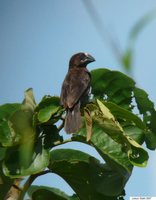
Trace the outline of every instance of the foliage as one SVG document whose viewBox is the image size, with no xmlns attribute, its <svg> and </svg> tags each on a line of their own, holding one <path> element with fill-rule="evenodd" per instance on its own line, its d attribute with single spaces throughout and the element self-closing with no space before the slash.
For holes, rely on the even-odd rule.
<svg viewBox="0 0 156 200">
<path fill-rule="evenodd" d="M 104 69 L 96 69 L 91 72 L 92 78 L 92 89 L 89 101 L 81 110 L 83 126 L 78 133 L 73 134 L 69 140 L 64 140 L 60 130 L 63 128 L 63 119 L 65 111 L 59 104 L 59 97 L 53 96 L 44 96 L 40 103 L 36 104 L 33 94 L 32 89 L 28 89 L 25 93 L 25 98 L 22 104 L 17 103 L 1 105 L 0 108 L 0 162 L 1 166 L 0 173 L 0 190 L 3 191 L 0 195 L 2 200 L 15 180 L 29 176 L 26 182 L 23 186 L 23 191 L 20 192 L 19 199 L 23 199 L 26 191 L 33 200 L 46 199 L 71 200 L 75 199 L 88 200 L 115 200 L 124 199 L 125 192 L 124 187 L 131 175 L 134 166 L 145 167 L 148 161 L 148 153 L 141 145 L 145 142 L 147 149 L 156 150 L 156 125 L 155 127 L 156 112 L 153 102 L 149 99 L 147 93 L 143 90 L 136 87 L 135 81 L 121 72 Z M 53 172 L 59 175 L 68 183 L 75 192 L 71 197 L 58 189 L 41 186 L 30 186 L 34 179 L 40 175 Z M 55 147 L 68 142 L 76 142 L 74 141 L 89 145 L 95 148 L 103 159 L 103 163 L 94 157 L 84 152 L 71 149 L 61 149 L 61 145 L 56 151 Z M 60 122 L 62 123 L 59 127 Z"/>
<path fill-rule="evenodd" d="M 123 55 L 122 53 L 120 61 L 122 65 L 124 70 L 128 73 L 132 72 L 133 61 L 134 53 L 135 52 L 134 49 L 136 42 L 136 41 L 138 37 L 142 31 L 150 22 L 156 18 L 156 11 L 155 9 L 149 12 L 138 20 L 131 29 L 127 41 L 126 50 L 125 48 Z"/>
</svg>

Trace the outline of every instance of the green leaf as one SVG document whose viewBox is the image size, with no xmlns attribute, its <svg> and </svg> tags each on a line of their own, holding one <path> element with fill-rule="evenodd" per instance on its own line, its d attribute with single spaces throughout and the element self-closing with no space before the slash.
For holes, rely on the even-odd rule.
<svg viewBox="0 0 156 200">
<path fill-rule="evenodd" d="M 132 70 L 132 65 L 134 53 L 134 49 L 136 40 L 139 35 L 144 28 L 153 20 L 156 16 L 155 12 L 156 10 L 151 11 L 140 19 L 137 22 L 132 28 L 129 35 L 128 40 L 127 47 L 124 53 L 121 57 L 121 63 L 126 71 L 129 72 Z"/>
<path fill-rule="evenodd" d="M 59 107 L 56 107 L 52 105 L 51 106 L 45 107 L 45 108 L 40 110 L 38 114 L 38 120 L 43 123 L 48 121 L 51 117 L 52 115 L 56 113 L 59 109 Z"/>
<path fill-rule="evenodd" d="M 126 124 L 129 125 L 134 125 L 139 128 L 143 130 L 147 127 L 145 125 L 144 123 L 138 116 L 127 110 L 111 102 L 101 102 L 103 103 L 109 108 L 111 112 L 116 118 L 120 120 L 123 119 L 121 120 L 126 121 Z"/>
<path fill-rule="evenodd" d="M 38 118 L 39 122 L 43 123 L 48 121 L 51 117 L 51 116 L 55 114 L 61 109 L 60 105 L 60 101 L 58 97 L 45 96 L 39 104 L 36 109 L 36 110 L 38 113 Z"/>
<path fill-rule="evenodd" d="M 143 143 L 145 140 L 145 134 L 143 130 L 134 125 L 127 125 L 126 123 L 126 126 L 123 126 L 124 131 L 127 135 L 138 143 L 140 144 L 144 144 Z"/>
<path fill-rule="evenodd" d="M 33 112 L 36 105 L 35 102 L 32 91 L 32 89 L 28 89 L 25 93 L 25 98 L 22 104 L 7 104 L 0 106 L 0 141 L 2 145 L 8 147 L 16 145 L 20 143 L 24 140 L 24 135 L 26 135 L 31 132 L 33 132 L 32 129 L 32 122 Z"/>
<path fill-rule="evenodd" d="M 104 118 L 105 118 L 115 121 L 115 119 L 113 115 L 112 115 L 110 111 L 101 101 L 97 99 L 97 103 L 102 113 Z"/>
<path fill-rule="evenodd" d="M 34 97 L 32 88 L 30 88 L 25 91 L 25 96 L 24 100 L 22 104 L 22 110 L 24 110 L 29 111 L 33 113 L 34 110 L 36 106 L 35 98 Z"/>
<path fill-rule="evenodd" d="M 52 199 L 59 200 L 79 200 L 79 198 L 77 197 L 73 197 L 68 195 L 56 188 L 54 188 L 42 186 L 32 185 L 34 186 L 32 186 L 28 189 L 28 193 L 30 197 L 32 197 L 33 200 L 39 200 L 37 199 L 42 200 L 40 199 L 46 200 L 44 199 L 49 200 L 47 199 L 52 200 Z"/>
<path fill-rule="evenodd" d="M 140 112 L 143 116 L 143 119 L 146 125 L 150 131 L 148 129 L 147 131 L 145 140 L 146 142 L 147 147 L 152 150 L 156 148 L 156 122 L 155 124 L 156 118 L 156 111 L 154 107 L 154 103 L 148 98 L 148 94 L 143 90 L 139 88 L 135 88 L 134 93 L 135 98 L 138 108 Z"/>
<path fill-rule="evenodd" d="M 63 141 L 63 137 L 59 135 L 59 131 L 57 127 L 55 125 L 51 125 L 45 126 L 44 125 L 39 128 L 41 128 L 40 132 L 42 129 L 42 137 L 44 137 L 44 147 L 45 149 L 49 149 L 49 150 L 53 147 L 59 142 L 62 142 Z"/>
<path fill-rule="evenodd" d="M 28 153 L 24 151 L 25 148 L 28 152 L 28 147 L 30 147 L 30 144 L 29 144 L 31 141 L 29 137 L 28 141 L 21 146 L 18 147 L 20 148 L 15 147 L 8 149 L 6 153 L 7 156 L 5 158 L 3 164 L 3 171 L 5 175 L 10 177 L 13 178 L 17 178 L 30 175 L 33 174 L 35 174 L 42 171 L 43 170 L 48 166 L 49 162 L 49 150 L 45 149 L 44 147 L 44 143 L 43 138 L 38 138 L 38 140 L 35 144 L 34 148 L 32 150 L 32 145 Z M 25 160 L 26 158 L 26 162 Z"/>
<path fill-rule="evenodd" d="M 35 200 L 46 200 L 44 199 L 49 200 L 53 199 L 58 200 L 67 200 L 67 198 L 61 197 L 61 196 L 54 193 L 48 190 L 44 189 L 40 189 L 36 191 L 32 194 L 32 199 Z"/>
<path fill-rule="evenodd" d="M 121 60 L 121 64 L 123 64 L 123 66 L 126 70 L 128 72 L 131 70 L 133 58 L 133 52 L 131 48 L 129 47 L 122 56 Z"/>
<path fill-rule="evenodd" d="M 154 104 L 148 97 L 148 95 L 143 89 L 137 88 L 134 89 L 134 94 L 138 108 L 140 112 L 140 114 L 148 115 L 147 114 L 149 113 L 147 113 L 148 111 L 151 112 L 154 110 Z"/>
<path fill-rule="evenodd" d="M 5 104 L 0 106 L 0 121 L 3 121 L 3 119 L 7 119 L 6 120 L 10 118 L 11 115 L 15 112 L 20 109 L 21 105 L 22 104 L 15 103 L 13 104 Z"/>
<path fill-rule="evenodd" d="M 16 134 L 12 128 L 11 118 L 14 114 L 16 112 L 21 109 L 21 104 L 5 104 L 1 106 L 0 107 L 0 143 L 5 147 L 13 146 L 14 144 L 18 143 L 19 139 L 19 138 Z"/>
<path fill-rule="evenodd" d="M 143 143 L 145 139 L 146 127 L 145 123 L 136 115 L 129 111 L 111 102 L 101 102 L 109 108 L 111 112 L 120 123 L 125 133 L 135 140 L 137 142 L 140 144 L 142 144 Z"/>
<path fill-rule="evenodd" d="M 138 143 L 128 136 L 126 134 L 122 128 L 119 123 L 116 122 L 114 117 L 110 112 L 108 108 L 104 106 L 104 104 L 98 100 L 97 101 L 97 102 L 103 114 L 103 117 L 105 121 L 108 120 L 106 121 L 110 120 L 109 121 L 108 123 L 112 125 L 108 126 L 110 127 L 110 131 L 107 132 L 114 140 L 120 143 L 124 146 L 124 143 L 125 141 L 129 148 L 129 143 L 132 149 L 128 150 L 128 153 L 130 160 L 132 163 L 133 164 L 140 167 L 144 167 L 147 165 L 148 157 L 149 159 L 148 154 Z M 108 127 L 104 127 L 105 126 L 107 126 L 107 123 L 106 125 L 104 121 L 103 123 L 104 125 L 103 127 L 104 129 L 106 132 L 107 128 Z M 113 135 L 111 130 L 113 126 L 114 133 L 113 132 Z M 115 132 L 116 133 L 118 134 L 118 137 L 114 135 Z M 117 131 L 118 128 L 121 131 Z M 121 141 L 122 140 L 124 141 L 121 143 L 122 142 Z M 101 119 L 100 120 L 101 122 Z"/>
<path fill-rule="evenodd" d="M 123 174 L 117 170 L 112 170 L 108 165 L 104 164 L 99 164 L 98 161 L 93 158 L 90 158 L 90 172 L 92 175 L 90 178 L 94 186 L 94 187 L 98 193 L 103 195 L 106 196 L 115 196 L 121 194 L 124 188 L 126 183 L 128 180 L 130 176 L 130 174 Z"/>
<path fill-rule="evenodd" d="M 84 109 L 84 113 L 86 126 L 87 132 L 87 140 L 88 142 L 91 138 L 92 134 L 92 120 L 90 111 L 86 109 Z"/>
<path fill-rule="evenodd" d="M 60 101 L 59 97 L 55 96 L 51 96 L 47 95 L 43 97 L 41 101 L 37 106 L 35 110 L 36 111 L 38 111 L 50 105 L 55 105 L 56 107 L 60 106 Z"/>
<path fill-rule="evenodd" d="M 110 129 L 110 131 L 107 132 L 114 140 L 120 143 L 124 146 L 124 142 L 126 142 L 126 144 L 129 150 L 128 151 L 128 155 L 132 164 L 141 167 L 145 167 L 147 165 L 148 157 L 149 159 L 148 154 L 138 143 L 128 136 L 126 134 L 120 124 L 116 122 L 114 117 L 110 112 L 107 107 L 105 107 L 103 103 L 98 100 L 97 101 L 99 106 L 102 111 L 103 115 L 105 119 L 110 119 L 109 121 L 111 124 Z M 115 132 L 120 136 L 118 137 L 114 136 L 114 134 L 111 134 L 111 136 L 108 132 L 111 132 L 111 128 L 113 127 L 114 132 Z M 118 128 L 120 131 L 116 132 Z M 123 142 L 121 143 L 121 140 L 123 140 Z M 113 121 L 114 123 L 113 125 L 112 123 Z M 116 125 L 116 129 L 115 127 Z"/>
<path fill-rule="evenodd" d="M 84 152 L 78 150 L 68 149 L 59 149 L 51 151 L 51 158 L 50 165 L 54 162 L 59 162 L 61 160 L 72 162 L 77 162 L 81 161 L 88 162 L 88 160 L 90 156 L 90 155 Z"/>
<path fill-rule="evenodd" d="M 9 120 L 8 122 L 6 121 L 2 121 L 0 124 L 0 143 L 1 143 L 3 147 L 7 147 L 12 146 L 18 141 L 18 137 L 17 139 L 16 135 L 11 126 L 12 126 L 12 124 Z"/>
<path fill-rule="evenodd" d="M 110 109 L 112 113 L 121 124 L 119 125 L 126 126 L 132 126 L 136 125 L 140 129 L 142 129 L 142 133 L 146 142 L 146 146 L 153 151 L 156 147 L 156 122 L 155 124 L 156 116 L 156 110 L 154 109 L 154 105 L 152 101 L 148 98 L 148 94 L 143 90 L 135 87 L 135 83 L 132 79 L 125 75 L 120 72 L 115 71 L 111 71 L 107 69 L 98 69 L 91 72 L 92 76 L 92 93 L 94 96 L 94 98 L 99 98 L 105 101 L 105 105 Z M 134 97 L 137 104 L 137 107 L 143 116 L 143 122 L 139 117 L 135 115 L 131 112 L 133 107 Z M 125 112 L 128 110 L 130 112 Z"/>
<path fill-rule="evenodd" d="M 133 164 L 139 167 L 146 167 L 147 163 L 149 157 L 147 152 L 136 142 L 131 138 L 128 135 L 127 138 L 131 145 L 131 150 L 128 151 L 128 155 L 131 162 Z"/>
<path fill-rule="evenodd" d="M 137 22 L 133 27 L 131 30 L 129 37 L 129 42 L 131 43 L 135 41 L 142 30 L 144 27 L 145 29 L 145 25 L 146 27 L 149 23 L 150 22 L 155 18 L 156 18 L 156 11 L 155 9 L 151 11 L 145 15 L 138 21 Z"/>
<path fill-rule="evenodd" d="M 29 111 L 27 112 L 22 110 L 18 110 L 20 111 L 15 112 L 12 116 L 10 120 L 11 124 L 12 122 L 12 127 L 16 133 L 19 133 L 17 134 L 22 135 L 25 130 L 33 128 L 32 121 L 32 115 Z"/>
<path fill-rule="evenodd" d="M 94 146 L 94 147 L 99 153 L 106 162 L 109 165 L 116 170 L 118 169 L 125 172 L 122 173 L 131 173 L 133 167 L 132 166 L 128 158 L 128 157 L 127 153 L 123 151 L 122 145 L 116 142 L 107 134 L 105 132 L 96 121 L 93 121 L 92 134 L 91 141 L 90 145 Z M 72 140 L 81 142 L 86 143 L 88 144 L 86 138 L 86 130 L 85 126 L 83 126 L 78 135 L 73 136 Z"/>
<path fill-rule="evenodd" d="M 108 167 L 106 164 L 100 164 L 99 161 L 87 154 L 77 150 L 65 149 L 56 149 L 58 150 L 53 150 L 51 153 L 51 161 L 49 167 L 52 171 L 53 172 L 61 176 L 73 189 L 81 200 L 96 200 L 94 199 L 103 200 L 110 200 L 117 199 L 117 197 L 121 194 L 126 181 L 125 177 L 121 174 L 118 173 L 118 178 L 117 176 L 117 172 Z M 114 179 L 116 176 L 116 181 L 119 181 L 120 184 L 114 186 Z M 106 184 L 108 186 L 105 188 Z"/>
<path fill-rule="evenodd" d="M 99 100 L 97 98 L 98 110 L 97 109 L 94 117 L 93 117 L 95 121 L 97 121 L 103 130 L 104 131 L 115 141 L 119 143 L 124 145 L 125 141 L 124 140 L 124 135 L 123 130 L 119 123 L 118 122 L 107 107 Z"/>
<path fill-rule="evenodd" d="M 92 93 L 94 96 L 95 97 L 103 99 L 107 101 L 110 101 L 119 105 L 124 108 L 128 109 L 129 110 L 133 107 L 131 106 L 132 96 L 132 92 L 135 85 L 135 82 L 129 77 L 122 73 L 117 71 L 112 71 L 104 68 L 102 69 L 91 70 L 92 80 L 91 84 L 92 88 Z"/>
<path fill-rule="evenodd" d="M 156 134 L 155 134 L 149 130 L 145 133 L 145 139 L 147 148 L 149 148 L 151 150 L 155 150 L 156 148 Z"/>
<path fill-rule="evenodd" d="M 21 143 L 25 140 L 24 138 L 31 134 L 31 135 L 33 134 L 34 136 L 34 133 L 32 125 L 32 114 L 29 112 L 24 111 L 22 110 L 17 110 L 19 111 L 14 112 L 10 118 L 9 120 L 0 122 L 0 141 L 3 146 L 8 147 L 16 145 Z"/>
<path fill-rule="evenodd" d="M 108 136 L 109 137 L 117 143 L 121 145 L 122 150 L 120 151 L 124 151 L 127 152 L 127 153 L 130 158 L 130 154 L 132 154 L 132 156 L 137 153 L 138 156 L 133 160 L 132 164 L 137 166 L 141 166 L 141 163 L 140 163 L 142 160 L 142 167 L 144 167 L 146 163 L 147 165 L 148 156 L 147 152 L 138 144 L 136 146 L 136 142 L 132 142 L 133 140 L 134 139 L 129 140 L 130 137 L 126 135 L 123 128 L 111 113 L 109 109 L 99 100 L 97 100 L 98 107 L 95 107 L 94 105 L 94 109 L 93 111 L 93 106 L 89 104 L 86 106 L 88 110 L 89 110 L 92 112 L 93 122 L 93 131 L 95 126 L 94 122 L 96 122 L 97 123 L 99 127 L 96 129 L 100 129 L 92 133 L 92 138 L 96 135 L 98 134 L 99 139 L 100 137 L 98 133 L 99 132 L 101 128 L 101 135 L 107 134 Z M 96 141 L 94 141 L 91 140 L 95 146 L 96 146 L 99 148 L 99 143 L 98 145 Z M 101 137 L 100 143 L 105 141 L 102 140 L 102 139 Z M 84 131 L 82 136 L 86 136 L 84 135 L 86 131 Z M 130 159 L 130 163 L 132 160 L 133 159 Z M 113 144 L 112 147 L 113 151 L 114 150 L 113 148 Z M 111 156 L 110 154 L 107 155 Z M 102 144 L 104 145 L 106 143 Z M 95 142 L 96 142 L 96 145 L 95 144 Z"/>
<path fill-rule="evenodd" d="M 6 149 L 7 148 L 0 147 L 0 161 L 3 160 L 4 156 L 5 158 Z"/>
<path fill-rule="evenodd" d="M 13 179 L 11 179 L 5 176 L 2 171 L 2 162 L 0 162 L 0 199 L 5 199 L 5 197 L 8 191 L 12 185 L 13 183 Z"/>
</svg>

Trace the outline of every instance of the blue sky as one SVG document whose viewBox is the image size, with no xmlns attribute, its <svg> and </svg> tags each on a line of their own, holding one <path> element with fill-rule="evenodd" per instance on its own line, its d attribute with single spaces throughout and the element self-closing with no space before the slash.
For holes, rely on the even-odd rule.
<svg viewBox="0 0 156 200">
<path fill-rule="evenodd" d="M 87 52 L 91 54 L 95 57 L 96 61 L 89 66 L 90 70 L 101 67 L 106 67 L 110 69 L 121 70 L 121 65 L 117 60 L 111 48 L 106 35 L 101 36 L 95 27 L 86 10 L 82 0 L 29 0 L 0 0 L 0 95 L 0 104 L 8 102 L 21 102 L 23 98 L 23 91 L 32 86 L 37 101 L 38 103 L 45 94 L 55 95 L 59 95 L 62 82 L 67 71 L 69 58 L 75 53 L 81 51 Z M 143 16 L 150 11 L 156 8 L 156 1 L 152 0 L 148 1 L 144 0 L 120 0 L 116 1 L 110 0 L 92 0 L 93 3 L 98 13 L 101 18 L 105 28 L 119 44 L 121 51 L 125 48 L 129 32 L 135 23 Z M 139 87 L 144 88 L 149 94 L 151 99 L 156 102 L 155 84 L 156 68 L 156 18 L 141 32 L 135 46 L 135 54 L 133 66 L 134 70 L 133 75 Z M 150 152 L 150 158 L 148 167 L 144 169 L 140 168 L 136 168 L 126 187 L 127 198 L 134 195 L 156 195 L 156 157 L 155 152 Z M 34 183 L 42 184 L 42 182 L 47 185 L 58 186 L 64 189 L 71 194 L 71 189 L 55 176 L 51 177 L 46 176 L 39 179 Z M 76 148 L 82 148 L 78 144 Z M 95 151 L 86 149 L 90 152 Z"/>
</svg>

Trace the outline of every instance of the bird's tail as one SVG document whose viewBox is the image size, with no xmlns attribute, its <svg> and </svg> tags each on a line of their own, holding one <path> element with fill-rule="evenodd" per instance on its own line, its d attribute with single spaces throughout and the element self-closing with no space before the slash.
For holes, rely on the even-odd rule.
<svg viewBox="0 0 156 200">
<path fill-rule="evenodd" d="M 81 117 L 80 109 L 80 105 L 79 103 L 75 105 L 74 108 L 71 109 L 73 110 L 69 109 L 67 111 L 67 115 L 66 115 L 64 128 L 66 132 L 66 133 L 70 134 L 71 133 L 75 133 L 81 128 L 82 124 Z"/>
</svg>

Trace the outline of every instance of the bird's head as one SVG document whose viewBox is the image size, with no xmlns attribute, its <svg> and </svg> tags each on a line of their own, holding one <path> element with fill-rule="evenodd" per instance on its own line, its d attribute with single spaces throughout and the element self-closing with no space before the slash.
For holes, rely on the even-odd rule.
<svg viewBox="0 0 156 200">
<path fill-rule="evenodd" d="M 78 67 L 86 67 L 87 65 L 88 64 L 95 61 L 95 60 L 90 54 L 81 52 L 80 53 L 74 54 L 71 58 L 69 62 L 69 68 Z"/>
</svg>

